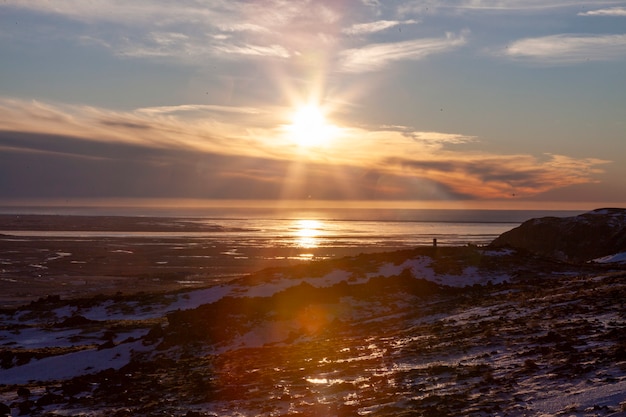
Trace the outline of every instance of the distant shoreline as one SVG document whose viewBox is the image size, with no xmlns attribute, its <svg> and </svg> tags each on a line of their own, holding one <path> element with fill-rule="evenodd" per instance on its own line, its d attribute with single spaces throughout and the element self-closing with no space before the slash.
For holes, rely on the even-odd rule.
<svg viewBox="0 0 626 417">
<path fill-rule="evenodd" d="M 38 205 L 26 206 L 0 205 L 0 221 L 7 216 L 52 216 L 97 217 L 153 218 L 164 219 L 178 218 L 183 219 L 280 219 L 312 219 L 346 221 L 368 221 L 431 222 L 520 223 L 532 218 L 552 216 L 557 217 L 566 217 L 582 214 L 588 210 L 554 210 L 496 209 L 426 209 L 406 208 L 354 207 L 349 206 L 332 208 L 317 207 L 307 208 L 236 207 L 152 206 L 62 206 L 44 206 Z"/>
</svg>

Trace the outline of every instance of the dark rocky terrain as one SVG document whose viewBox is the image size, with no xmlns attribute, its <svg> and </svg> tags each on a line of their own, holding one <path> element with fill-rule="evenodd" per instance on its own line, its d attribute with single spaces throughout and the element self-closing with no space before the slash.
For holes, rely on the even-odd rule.
<svg viewBox="0 0 626 417">
<path fill-rule="evenodd" d="M 503 234 L 491 243 L 491 247 L 508 247 L 526 250 L 539 255 L 574 262 L 584 262 L 597 258 L 621 252 L 626 252 L 626 209 L 616 208 L 604 208 L 585 213 L 578 216 L 565 218 L 547 217 L 528 220 L 518 227 Z"/>
<path fill-rule="evenodd" d="M 192 290 L 78 298 L 46 297 L 0 313 L 0 414 L 43 416 L 328 416 L 620 416 L 626 414 L 626 271 L 623 264 L 565 262 L 524 250 L 467 246 L 428 248 L 352 256 L 295 266 L 268 268 L 223 284 Z"/>
</svg>

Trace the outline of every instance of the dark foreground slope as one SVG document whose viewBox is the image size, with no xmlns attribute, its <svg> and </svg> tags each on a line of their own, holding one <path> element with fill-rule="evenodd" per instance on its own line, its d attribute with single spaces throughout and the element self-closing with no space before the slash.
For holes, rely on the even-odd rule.
<svg viewBox="0 0 626 417">
<path fill-rule="evenodd" d="M 0 388 L 0 412 L 38 416 L 77 415 L 104 416 L 403 416 L 538 416 L 542 415 L 617 416 L 626 412 L 626 327 L 625 323 L 626 273 L 617 267 L 565 264 L 515 251 L 470 248 L 426 248 L 313 263 L 303 267 L 269 269 L 226 285 L 184 293 L 106 297 L 66 301 L 53 297 L 2 313 Z"/>
</svg>

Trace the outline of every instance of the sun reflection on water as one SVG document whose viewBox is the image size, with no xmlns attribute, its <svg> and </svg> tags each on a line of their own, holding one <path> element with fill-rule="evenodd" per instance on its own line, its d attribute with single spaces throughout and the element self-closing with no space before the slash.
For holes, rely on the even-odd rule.
<svg viewBox="0 0 626 417">
<path fill-rule="evenodd" d="M 319 220 L 296 220 L 294 228 L 295 228 L 296 246 L 303 248 L 317 248 L 319 245 L 319 239 L 321 234 L 322 224 Z"/>
</svg>

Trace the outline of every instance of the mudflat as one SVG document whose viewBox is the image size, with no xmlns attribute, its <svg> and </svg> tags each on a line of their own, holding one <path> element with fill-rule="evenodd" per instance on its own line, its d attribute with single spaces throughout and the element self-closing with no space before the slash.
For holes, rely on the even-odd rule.
<svg viewBox="0 0 626 417">
<path fill-rule="evenodd" d="M 220 226 L 205 223 L 200 220 L 152 217 L 37 215 L 0 215 L 0 307 L 18 306 L 50 295 L 58 295 L 64 298 L 88 297 L 97 294 L 135 294 L 141 292 L 163 292 L 211 286 L 269 267 L 297 265 L 316 257 L 320 249 L 314 248 L 307 249 L 309 258 L 302 258 L 302 248 L 238 246 L 219 239 Z M 332 248 L 333 256 L 340 257 L 376 250 L 372 248 L 338 248 Z"/>
</svg>

